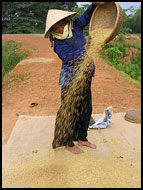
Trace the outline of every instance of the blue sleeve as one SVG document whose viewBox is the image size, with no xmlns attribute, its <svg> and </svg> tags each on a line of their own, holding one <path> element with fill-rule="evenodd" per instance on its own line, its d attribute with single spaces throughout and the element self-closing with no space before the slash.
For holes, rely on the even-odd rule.
<svg viewBox="0 0 143 190">
<path fill-rule="evenodd" d="M 58 55 L 62 61 L 70 63 L 68 62 L 71 62 L 71 64 L 75 61 L 81 58 L 81 56 L 82 56 L 84 55 L 86 51 L 84 47 L 82 47 L 75 51 L 76 50 L 74 50 L 69 46 L 64 43 L 60 43 L 60 44 L 55 45 L 54 50 Z"/>
<path fill-rule="evenodd" d="M 94 11 L 96 7 L 96 5 L 92 4 L 91 4 L 84 13 L 80 16 L 76 18 L 75 22 L 76 22 L 83 30 L 85 26 L 89 24 L 92 14 Z"/>
</svg>

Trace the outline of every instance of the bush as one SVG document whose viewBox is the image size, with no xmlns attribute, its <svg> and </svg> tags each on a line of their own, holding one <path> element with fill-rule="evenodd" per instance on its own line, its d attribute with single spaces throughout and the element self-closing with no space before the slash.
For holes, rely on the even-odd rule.
<svg viewBox="0 0 143 190">
<path fill-rule="evenodd" d="M 115 45 L 111 44 L 110 43 L 104 46 L 104 51 L 103 51 L 105 58 L 109 58 L 108 59 L 114 66 L 116 68 L 119 70 L 124 72 L 130 76 L 130 77 L 139 81 L 141 81 L 141 48 L 137 43 L 137 45 L 127 44 L 123 41 L 122 45 L 119 46 L 117 45 L 119 41 L 117 38 Z M 135 53 L 131 59 L 131 61 L 127 63 L 123 62 L 121 58 L 125 57 L 126 55 L 126 48 L 129 47 L 133 47 L 139 50 L 140 52 L 136 56 Z"/>
<path fill-rule="evenodd" d="M 123 56 L 123 54 L 120 50 L 119 47 L 111 47 L 109 48 L 104 51 L 105 55 L 109 57 L 109 58 L 112 62 L 114 65 L 118 64 L 118 58 L 121 56 Z"/>
</svg>

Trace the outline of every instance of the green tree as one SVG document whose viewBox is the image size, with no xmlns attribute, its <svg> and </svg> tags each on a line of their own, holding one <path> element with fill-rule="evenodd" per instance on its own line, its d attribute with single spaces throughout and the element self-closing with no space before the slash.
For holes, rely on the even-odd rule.
<svg viewBox="0 0 143 190">
<path fill-rule="evenodd" d="M 136 33 L 141 33 L 141 9 L 138 9 L 135 13 L 132 19 L 131 26 L 131 27 L 135 34 Z"/>
<path fill-rule="evenodd" d="M 49 9 L 54 9 L 52 8 L 58 9 L 67 10 L 71 11 L 73 7 L 77 7 L 77 3 L 75 2 L 2 2 L 2 32 L 5 33 L 44 33 L 46 20 L 47 14 Z"/>
<path fill-rule="evenodd" d="M 136 9 L 132 6 L 128 9 L 123 9 L 123 25 L 121 29 L 121 32 L 124 33 L 141 33 L 141 7 L 137 9 Z M 128 10 L 130 13 L 128 16 L 126 13 Z"/>
</svg>

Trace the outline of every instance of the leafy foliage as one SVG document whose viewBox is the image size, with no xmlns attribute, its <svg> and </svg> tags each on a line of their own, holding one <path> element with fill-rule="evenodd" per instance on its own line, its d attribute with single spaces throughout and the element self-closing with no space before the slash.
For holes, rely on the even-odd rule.
<svg viewBox="0 0 143 190">
<path fill-rule="evenodd" d="M 44 33 L 47 13 L 49 9 L 58 9 L 72 11 L 78 12 L 75 18 L 79 16 L 86 10 L 89 5 L 89 4 L 82 5 L 81 7 L 77 7 L 77 2 L 2 2 L 2 33 L 13 33 L 17 34 L 22 33 Z M 124 21 L 121 30 L 122 33 L 141 33 L 141 6 L 139 9 L 135 9 L 132 5 L 129 9 L 125 9 L 123 10 L 124 14 Z M 89 35 L 89 26 L 86 26 L 84 30 L 84 34 L 85 36 Z M 131 11 L 129 15 L 126 14 L 127 11 Z"/>
<path fill-rule="evenodd" d="M 24 33 L 22 34 L 29 33 L 44 33 L 46 20 L 47 13 L 49 9 L 53 9 L 53 8 L 57 9 L 68 10 L 70 11 L 72 8 L 77 6 L 76 2 L 2 2 L 2 29 L 3 33 L 9 33 L 13 34 L 13 33 L 17 34 Z"/>
</svg>

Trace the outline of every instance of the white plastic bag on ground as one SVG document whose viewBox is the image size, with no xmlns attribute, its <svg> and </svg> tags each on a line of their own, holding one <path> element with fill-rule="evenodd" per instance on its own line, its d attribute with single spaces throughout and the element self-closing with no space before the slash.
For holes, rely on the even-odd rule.
<svg viewBox="0 0 143 190">
<path fill-rule="evenodd" d="M 91 126 L 88 127 L 88 129 L 97 128 L 97 129 L 100 128 L 107 128 L 109 124 L 110 123 L 111 123 L 113 112 L 112 106 L 107 107 L 104 111 L 103 114 L 104 115 L 100 118 L 96 118 L 94 119 L 95 123 Z"/>
</svg>

